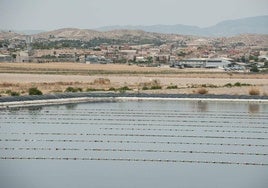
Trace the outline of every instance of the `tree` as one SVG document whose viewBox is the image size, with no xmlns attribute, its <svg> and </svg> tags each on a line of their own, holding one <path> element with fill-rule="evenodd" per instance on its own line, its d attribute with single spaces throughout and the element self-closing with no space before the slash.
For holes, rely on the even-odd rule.
<svg viewBox="0 0 268 188">
<path fill-rule="evenodd" d="M 254 56 L 250 55 L 249 58 L 249 60 L 254 60 L 256 63 L 258 61 L 258 57 L 256 56 Z"/>
<path fill-rule="evenodd" d="M 241 61 L 245 63 L 246 61 L 246 60 L 245 56 L 242 56 L 241 59 Z"/>
<path fill-rule="evenodd" d="M 148 64 L 154 63 L 153 62 L 153 57 L 149 56 L 148 58 L 147 56 L 147 60 Z"/>
<path fill-rule="evenodd" d="M 268 61 L 265 61 L 264 66 L 266 68 L 268 68 Z"/>
<path fill-rule="evenodd" d="M 36 88 L 30 88 L 28 92 L 29 92 L 29 95 L 42 95 L 43 93 L 39 90 Z"/>
<path fill-rule="evenodd" d="M 254 64 L 250 70 L 250 72 L 259 72 L 259 70 L 257 66 L 255 65 Z"/>
</svg>

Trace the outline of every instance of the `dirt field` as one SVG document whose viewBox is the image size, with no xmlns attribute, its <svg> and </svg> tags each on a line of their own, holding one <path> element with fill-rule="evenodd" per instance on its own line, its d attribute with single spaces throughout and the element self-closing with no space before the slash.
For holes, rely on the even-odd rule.
<svg viewBox="0 0 268 188">
<path fill-rule="evenodd" d="M 126 86 L 133 90 L 128 92 L 164 93 L 198 93 L 201 88 L 205 88 L 209 94 L 215 94 L 248 95 L 250 90 L 254 89 L 259 91 L 260 95 L 268 95 L 268 74 L 229 73 L 224 72 L 220 70 L 181 69 L 174 69 L 166 67 L 154 68 L 123 65 L 92 65 L 72 63 L 49 63 L 45 64 L 23 63 L 0 63 L 0 96 L 10 95 L 11 90 L 23 95 L 28 94 L 28 89 L 32 87 L 36 87 L 44 93 L 49 93 L 64 92 L 67 87 L 81 88 L 83 91 L 90 90 L 108 90 L 113 88 L 117 89 Z M 173 85 L 173 89 L 166 88 Z M 229 84 L 229 87 L 224 85 Z"/>
</svg>

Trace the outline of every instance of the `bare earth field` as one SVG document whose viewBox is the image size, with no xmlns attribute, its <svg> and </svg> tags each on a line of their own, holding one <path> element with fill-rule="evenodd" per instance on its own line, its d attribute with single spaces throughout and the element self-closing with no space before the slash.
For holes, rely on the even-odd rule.
<svg viewBox="0 0 268 188">
<path fill-rule="evenodd" d="M 268 95 L 268 74 L 231 73 L 227 73 L 221 70 L 195 69 L 177 69 L 166 67 L 142 67 L 131 65 L 117 65 L 113 64 L 101 65 L 94 65 L 75 63 L 46 63 L 42 64 L 28 63 L 0 63 L 0 95 L 3 96 L 9 95 L 11 91 L 19 92 L 22 96 L 28 94 L 28 89 L 32 87 L 36 87 L 44 93 L 51 93 L 64 92 L 67 87 L 81 88 L 83 91 L 90 90 L 108 90 L 112 88 L 116 89 L 126 86 L 133 90 L 128 92 L 161 93 L 199 93 L 200 88 L 204 88 L 210 94 L 249 95 L 249 91 L 253 89 L 259 91 L 259 95 Z M 170 86 L 176 86 L 172 89 L 166 89 Z M 161 88 L 151 88 L 154 86 L 160 86 Z M 229 87 L 224 85 L 229 84 Z"/>
</svg>

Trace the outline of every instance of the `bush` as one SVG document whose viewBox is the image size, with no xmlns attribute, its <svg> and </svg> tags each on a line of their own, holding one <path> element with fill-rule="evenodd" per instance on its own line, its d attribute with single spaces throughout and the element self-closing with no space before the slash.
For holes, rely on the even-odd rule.
<svg viewBox="0 0 268 188">
<path fill-rule="evenodd" d="M 234 85 L 234 86 L 239 87 L 241 87 L 242 86 L 240 82 L 236 82 Z"/>
<path fill-rule="evenodd" d="M 30 88 L 28 91 L 29 95 L 43 95 L 43 94 L 39 89 L 35 88 Z"/>
<path fill-rule="evenodd" d="M 109 79 L 105 78 L 98 78 L 94 80 L 94 84 L 97 85 L 107 85 L 111 83 Z"/>
<path fill-rule="evenodd" d="M 260 95 L 260 93 L 259 89 L 255 88 L 251 88 L 249 91 L 249 94 L 252 95 Z"/>
<path fill-rule="evenodd" d="M 124 91 L 131 90 L 128 86 L 125 86 L 118 89 L 120 91 Z"/>
<path fill-rule="evenodd" d="M 5 93 L 11 96 L 20 96 L 20 93 L 18 92 L 13 91 L 9 90 L 8 89 Z"/>
<path fill-rule="evenodd" d="M 104 91 L 104 89 L 100 89 L 92 88 L 87 88 L 86 92 L 87 90 L 87 92 L 96 91 Z"/>
<path fill-rule="evenodd" d="M 146 86 L 145 86 L 141 89 L 144 90 L 148 90 L 150 89 Z"/>
<path fill-rule="evenodd" d="M 236 87 L 249 86 L 253 86 L 250 84 L 237 82 L 236 83 L 232 85 L 231 83 L 228 83 L 223 86 L 225 87 Z"/>
<path fill-rule="evenodd" d="M 250 70 L 250 72 L 259 72 L 259 70 L 257 66 L 255 65 L 254 64 Z"/>
<path fill-rule="evenodd" d="M 228 83 L 223 86 L 225 87 L 232 87 L 232 84 L 230 83 Z"/>
<path fill-rule="evenodd" d="M 20 96 L 20 93 L 19 92 L 15 92 L 13 91 L 9 94 L 12 96 Z"/>
<path fill-rule="evenodd" d="M 115 91 L 117 90 L 113 87 L 111 87 L 111 89 L 110 87 L 108 91 Z"/>
<path fill-rule="evenodd" d="M 178 89 L 177 85 L 171 85 L 166 88 L 168 89 Z"/>
<path fill-rule="evenodd" d="M 209 91 L 204 88 L 201 88 L 197 90 L 197 93 L 200 94 L 207 94 L 208 92 Z"/>
<path fill-rule="evenodd" d="M 150 88 L 151 89 L 153 90 L 162 89 L 162 87 L 158 85 L 155 85 Z"/>
<path fill-rule="evenodd" d="M 65 91 L 66 92 L 82 92 L 83 91 L 82 88 L 79 88 L 67 87 Z"/>
</svg>

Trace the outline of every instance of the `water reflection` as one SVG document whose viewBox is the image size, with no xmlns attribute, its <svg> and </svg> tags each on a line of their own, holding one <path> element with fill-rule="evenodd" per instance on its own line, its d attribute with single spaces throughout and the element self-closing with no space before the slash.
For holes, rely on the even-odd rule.
<svg viewBox="0 0 268 188">
<path fill-rule="evenodd" d="M 77 104 L 73 103 L 74 104 L 66 104 L 65 107 L 67 110 L 75 110 L 77 108 Z"/>
<path fill-rule="evenodd" d="M 198 101 L 196 105 L 196 108 L 198 112 L 207 112 L 208 110 L 208 102 L 202 101 Z"/>
<path fill-rule="evenodd" d="M 39 106 L 37 107 L 29 107 L 28 110 L 29 115 L 34 116 L 42 114 L 43 107 Z"/>
<path fill-rule="evenodd" d="M 249 113 L 256 114 L 254 113 L 259 113 L 260 111 L 260 105 L 258 104 L 249 104 L 248 109 Z"/>
</svg>

